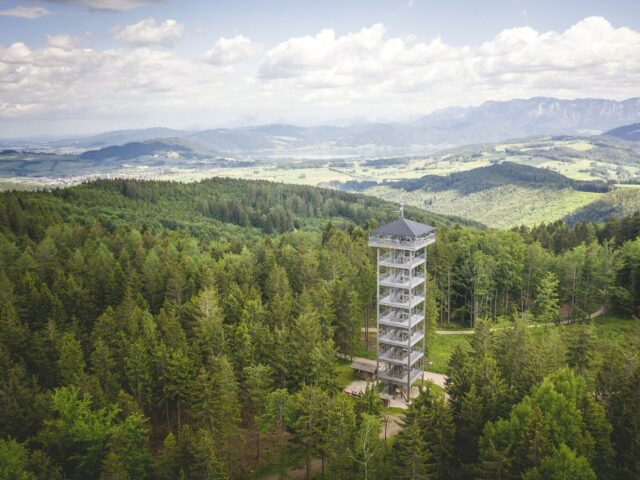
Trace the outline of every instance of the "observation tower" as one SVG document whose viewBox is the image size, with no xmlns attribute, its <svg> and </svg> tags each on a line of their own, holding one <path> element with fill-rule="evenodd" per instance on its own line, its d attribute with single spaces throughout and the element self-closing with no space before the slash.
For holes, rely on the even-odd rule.
<svg viewBox="0 0 640 480">
<path fill-rule="evenodd" d="M 378 329 L 377 350 L 377 377 L 384 386 L 384 393 L 395 394 L 398 389 L 409 403 L 411 388 L 418 379 L 423 377 L 424 368 L 426 299 L 427 291 L 426 278 L 427 246 L 435 242 L 435 229 L 431 226 L 405 219 L 402 212 L 402 218 L 398 220 L 375 229 L 369 239 L 369 246 L 377 249 L 377 325 Z"/>
</svg>

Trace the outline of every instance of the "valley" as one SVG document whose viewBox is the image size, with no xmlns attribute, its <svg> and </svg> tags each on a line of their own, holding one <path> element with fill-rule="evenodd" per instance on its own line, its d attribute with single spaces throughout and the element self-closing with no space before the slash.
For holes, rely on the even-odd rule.
<svg viewBox="0 0 640 480">
<path fill-rule="evenodd" d="M 214 177 L 267 180 L 274 182 L 314 186 L 360 192 L 396 202 L 403 202 L 441 214 L 466 218 L 495 228 L 506 228 L 562 219 L 605 221 L 607 217 L 632 213 L 637 206 L 638 193 L 623 185 L 633 184 L 640 175 L 640 144 L 608 136 L 579 137 L 571 136 L 547 136 L 452 148 L 428 155 L 388 157 L 357 157 L 321 159 L 273 158 L 234 155 L 179 138 L 162 138 L 100 148 L 77 153 L 58 153 L 54 150 L 28 151 L 6 150 L 0 153 L 0 189 L 19 188 L 50 188 L 73 185 L 99 178 L 131 178 L 169 180 L 188 182 Z M 491 168 L 501 164 L 517 165 L 538 173 L 529 178 L 506 175 L 493 176 Z M 602 182 L 603 188 L 585 190 L 575 188 L 574 182 Z"/>
</svg>

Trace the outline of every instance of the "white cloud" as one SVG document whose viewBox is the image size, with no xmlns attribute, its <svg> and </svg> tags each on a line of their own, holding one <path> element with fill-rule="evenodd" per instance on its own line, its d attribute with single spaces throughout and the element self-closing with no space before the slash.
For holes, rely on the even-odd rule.
<svg viewBox="0 0 640 480">
<path fill-rule="evenodd" d="M 43 0 L 50 3 L 67 4 L 85 6 L 93 10 L 112 11 L 128 11 L 145 5 L 161 3 L 165 0 Z"/>
<path fill-rule="evenodd" d="M 48 9 L 41 7 L 33 7 L 18 6 L 4 10 L 0 10 L 0 16 L 5 16 L 28 19 L 34 19 L 53 14 Z"/>
<path fill-rule="evenodd" d="M 51 47 L 65 49 L 72 49 L 77 42 L 77 38 L 70 35 L 61 34 L 59 35 L 47 35 L 47 45 Z"/>
<path fill-rule="evenodd" d="M 160 45 L 171 46 L 181 38 L 184 32 L 184 26 L 173 19 L 168 19 L 158 25 L 153 17 L 128 26 L 116 30 L 115 37 L 120 40 L 131 45 L 138 46 Z"/>
<path fill-rule="evenodd" d="M 262 51 L 264 47 L 260 44 L 252 41 L 249 38 L 239 35 L 233 38 L 226 38 L 222 37 L 218 39 L 212 48 L 205 55 L 206 60 L 213 64 L 220 65 L 228 65 L 246 60 L 256 55 Z"/>
<path fill-rule="evenodd" d="M 480 45 L 460 47 L 447 45 L 439 37 L 425 43 L 388 35 L 384 26 L 377 24 L 354 33 L 339 36 L 331 29 L 324 30 L 314 36 L 291 38 L 268 51 L 259 71 L 261 79 L 304 89 L 330 88 L 341 91 L 335 98 L 363 98 L 368 91 L 373 106 L 385 104 L 385 97 L 405 95 L 407 108 L 425 110 L 449 104 L 476 103 L 495 97 L 528 96 L 543 94 L 567 96 L 566 87 L 556 88 L 568 75 L 574 96 L 589 95 L 621 97 L 638 93 L 628 88 L 628 79 L 640 74 L 640 58 L 634 52 L 640 51 L 640 33 L 627 28 L 615 28 L 602 17 L 589 17 L 563 32 L 540 32 L 528 27 L 504 30 L 493 39 Z"/>
<path fill-rule="evenodd" d="M 323 121 L 347 116 L 383 119 L 424 113 L 449 105 L 473 105 L 484 101 L 537 96 L 626 98 L 638 95 L 640 72 L 640 32 L 624 27 L 616 28 L 599 16 L 584 19 L 563 32 L 540 32 L 528 27 L 504 30 L 486 43 L 455 47 L 436 37 L 428 40 L 392 35 L 381 23 L 343 36 L 328 28 L 314 35 L 291 38 L 266 50 L 244 36 L 218 40 L 202 62 L 202 56 L 186 57 L 168 49 L 146 48 L 97 50 L 78 47 L 71 37 L 51 37 L 45 47 L 36 49 L 22 42 L 0 47 L 0 118 L 3 132 L 17 120 L 58 119 L 91 119 L 95 128 L 106 118 L 123 127 L 134 126 L 141 115 L 154 119 L 155 124 L 167 124 L 181 115 L 185 126 L 219 119 L 222 124 L 244 115 L 261 115 L 257 121 L 271 121 L 281 118 L 294 122 L 308 117 Z M 130 35 L 133 44 L 166 44 L 178 37 L 156 33 L 164 26 L 152 24 L 152 34 Z M 233 68 L 219 68 L 232 63 Z"/>
</svg>

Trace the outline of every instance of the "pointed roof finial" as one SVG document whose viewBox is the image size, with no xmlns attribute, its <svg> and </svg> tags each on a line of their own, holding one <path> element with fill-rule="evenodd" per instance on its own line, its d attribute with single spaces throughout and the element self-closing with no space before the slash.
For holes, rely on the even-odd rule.
<svg viewBox="0 0 640 480">
<path fill-rule="evenodd" d="M 400 212 L 401 218 L 404 218 L 404 202 L 402 201 L 400 205 Z"/>
</svg>

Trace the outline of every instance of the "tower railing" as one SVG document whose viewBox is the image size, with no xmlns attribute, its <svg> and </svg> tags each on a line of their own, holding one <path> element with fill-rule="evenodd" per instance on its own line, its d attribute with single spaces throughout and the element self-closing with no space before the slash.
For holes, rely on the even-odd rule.
<svg viewBox="0 0 640 480">
<path fill-rule="evenodd" d="M 392 347 L 382 351 L 379 359 L 384 362 L 389 363 L 395 363 L 400 365 L 405 366 L 410 363 L 412 365 L 425 355 L 422 351 L 412 351 L 410 357 L 406 350 L 400 349 L 397 347 Z"/>
<path fill-rule="evenodd" d="M 380 285 L 396 286 L 404 288 L 413 288 L 421 284 L 425 279 L 425 273 L 418 273 L 420 274 L 408 275 L 400 275 L 390 274 L 380 279 Z"/>
<path fill-rule="evenodd" d="M 388 325 L 394 327 L 411 328 L 423 321 L 423 317 L 418 314 L 413 314 L 410 318 L 410 322 L 408 317 L 402 317 L 396 314 L 396 312 L 390 311 L 384 315 L 379 318 L 379 323 L 384 325 Z"/>
<path fill-rule="evenodd" d="M 423 373 L 422 369 L 418 368 L 412 368 L 409 375 L 407 374 L 407 370 L 402 368 L 397 368 L 393 369 L 386 369 L 378 372 L 378 376 L 382 379 L 403 386 L 409 383 L 413 384 Z"/>
<path fill-rule="evenodd" d="M 418 260 L 423 260 L 426 258 L 424 253 L 420 253 L 412 255 L 403 255 L 401 256 L 395 255 L 391 252 L 380 256 L 381 263 L 388 263 L 394 265 L 404 265 L 412 263 Z"/>
<path fill-rule="evenodd" d="M 408 346 L 412 346 L 423 339 L 424 339 L 424 331 L 415 331 L 409 338 L 408 331 L 405 330 L 401 333 L 407 333 L 407 335 L 400 335 L 397 331 L 393 331 L 386 332 L 378 337 L 379 343 L 384 344 L 403 347 Z"/>
<path fill-rule="evenodd" d="M 401 308 L 413 308 L 418 305 L 425 300 L 425 296 L 417 294 L 411 295 L 398 295 L 394 293 L 391 293 L 379 299 L 379 303 L 382 305 L 393 306 Z"/>
<path fill-rule="evenodd" d="M 411 238 L 403 237 L 373 236 L 369 237 L 369 245 L 371 246 L 384 248 L 387 247 L 405 247 L 411 249 L 418 249 L 423 248 L 428 245 L 435 242 L 435 233 L 430 233 L 430 234 L 420 237 Z"/>
</svg>

